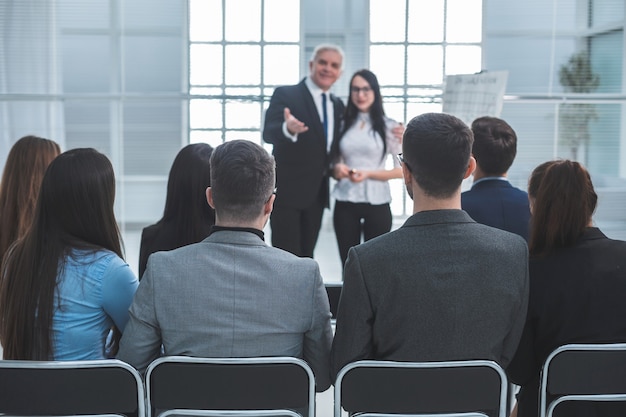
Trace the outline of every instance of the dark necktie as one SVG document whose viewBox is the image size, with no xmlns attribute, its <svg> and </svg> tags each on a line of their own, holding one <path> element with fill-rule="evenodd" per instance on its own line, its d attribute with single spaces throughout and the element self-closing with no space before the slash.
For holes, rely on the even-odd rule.
<svg viewBox="0 0 626 417">
<path fill-rule="evenodd" d="M 322 99 L 323 119 L 323 127 L 325 135 L 325 139 L 328 140 L 328 122 L 327 111 L 326 94 L 322 93 Z"/>
</svg>

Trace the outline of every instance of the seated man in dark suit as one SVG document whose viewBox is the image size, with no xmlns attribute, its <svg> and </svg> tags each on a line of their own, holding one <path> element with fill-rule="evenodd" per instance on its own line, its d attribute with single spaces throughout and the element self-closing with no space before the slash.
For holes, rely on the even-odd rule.
<svg viewBox="0 0 626 417">
<path fill-rule="evenodd" d="M 476 160 L 477 167 L 473 175 L 473 184 L 471 189 L 463 193 L 461 197 L 462 208 L 477 222 L 518 234 L 528 241 L 530 214 L 528 196 L 526 192 L 512 186 L 507 179 L 507 172 L 512 164 L 516 155 L 517 136 L 515 132 L 508 123 L 501 119 L 493 117 L 482 117 L 476 119 L 472 124 L 474 139 L 472 151 L 473 156 Z"/>
<path fill-rule="evenodd" d="M 263 230 L 269 218 L 274 200 L 275 174 L 275 159 L 259 145 L 247 140 L 233 140 L 220 145 L 213 151 L 210 159 L 211 185 L 207 190 L 207 201 L 215 210 L 216 223 L 203 241 L 166 252 L 156 252 L 149 257 L 147 266 L 130 310 L 130 319 L 123 332 L 118 358 L 143 371 L 159 355 L 162 345 L 165 355 L 211 357 L 289 356 L 303 358 L 311 367 L 315 375 L 317 390 L 322 391 L 330 387 L 329 354 L 332 338 L 329 303 L 317 262 L 309 258 L 302 258 L 265 244 Z"/>
<path fill-rule="evenodd" d="M 494 360 L 505 368 L 515 353 L 524 325 L 528 300 L 528 251 L 525 241 L 517 235 L 477 223 L 461 210 L 461 183 L 475 169 L 475 161 L 471 156 L 472 132 L 463 122 L 454 116 L 438 113 L 427 113 L 414 118 L 407 125 L 403 140 L 402 169 L 407 192 L 413 200 L 413 214 L 400 228 L 350 249 L 344 272 L 344 284 L 338 310 L 335 336 L 331 352 L 331 372 L 335 377 L 342 367 L 353 361 L 364 359 L 407 361 Z"/>
</svg>

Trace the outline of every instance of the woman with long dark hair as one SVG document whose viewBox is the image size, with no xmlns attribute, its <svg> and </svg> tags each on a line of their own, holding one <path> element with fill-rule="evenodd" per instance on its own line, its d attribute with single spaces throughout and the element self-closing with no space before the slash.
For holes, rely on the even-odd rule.
<svg viewBox="0 0 626 417">
<path fill-rule="evenodd" d="M 52 160 L 60 154 L 60 148 L 58 144 L 51 140 L 35 136 L 24 136 L 15 142 L 8 154 L 0 184 L 0 261 L 12 243 L 24 235 L 31 224 L 40 187 L 46 169 Z"/>
<path fill-rule="evenodd" d="M 209 160 L 213 149 L 210 145 L 203 143 L 187 145 L 179 151 L 171 167 L 168 180 L 166 200 L 163 217 L 156 224 L 143 228 L 140 248 L 139 271 L 140 278 L 146 268 L 149 255 L 155 252 L 175 249 L 190 244 L 199 242 L 208 236 L 211 227 L 215 222 L 215 213 L 206 201 L 206 190 L 210 183 L 210 167 Z"/>
<path fill-rule="evenodd" d="M 43 178 L 32 226 L 20 240 L 7 252 L 0 278 L 0 340 L 4 349 L 4 359 L 37 360 L 73 360 L 102 359 L 107 357 L 105 342 L 112 327 L 115 342 L 128 321 L 128 311 L 138 284 L 136 277 L 122 258 L 122 244 L 114 213 L 115 181 L 113 168 L 106 156 L 93 149 L 74 149 L 61 154 L 51 162 Z"/>
<path fill-rule="evenodd" d="M 333 218 L 335 232 L 342 264 L 345 264 L 349 248 L 360 243 L 362 238 L 366 241 L 389 231 L 392 225 L 392 216 L 390 208 L 391 195 L 388 180 L 401 177 L 402 173 L 399 163 L 392 157 L 393 168 L 387 168 L 388 155 L 396 156 L 401 150 L 401 141 L 394 136 L 393 129 L 400 124 L 385 116 L 379 83 L 375 74 L 365 68 L 353 74 L 350 83 L 349 98 L 339 139 L 333 143 L 332 158 L 334 162 L 333 177 L 338 181 L 333 191 L 335 202 Z"/>
<path fill-rule="evenodd" d="M 531 174 L 528 190 L 531 212 L 531 230 L 529 242 L 530 262 L 529 266 L 530 282 L 529 303 L 526 326 L 516 354 L 507 371 L 511 380 L 521 386 L 518 401 L 517 415 L 521 417 L 538 416 L 538 391 L 541 367 L 550 353 L 559 346 L 570 343 L 599 343 L 626 342 L 626 302 L 626 242 L 610 239 L 592 224 L 592 216 L 596 208 L 597 198 L 589 173 L 580 163 L 567 160 L 557 160 L 541 164 Z M 626 411 L 623 406 L 605 404 L 598 406 L 588 404 L 585 409 L 562 410 L 569 416 L 625 415 Z"/>
</svg>

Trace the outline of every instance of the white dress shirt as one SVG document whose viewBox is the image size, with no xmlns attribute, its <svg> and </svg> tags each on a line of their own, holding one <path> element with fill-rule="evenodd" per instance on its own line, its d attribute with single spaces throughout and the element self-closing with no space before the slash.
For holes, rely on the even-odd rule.
<svg viewBox="0 0 626 417">
<path fill-rule="evenodd" d="M 386 130 L 386 154 L 383 158 L 383 146 L 382 139 L 378 133 L 373 130 L 369 114 L 365 113 L 360 113 L 355 122 L 345 133 L 339 144 L 340 153 L 342 162 L 352 169 L 361 170 L 384 170 L 388 155 L 395 155 L 401 152 L 401 144 L 391 131 L 398 123 L 385 116 Z M 333 192 L 333 197 L 340 201 L 359 203 L 368 203 L 376 205 L 388 203 L 392 200 L 388 181 L 369 179 L 356 183 L 347 178 L 343 178 L 336 183 Z M 393 157 L 394 167 L 399 167 L 399 162 Z"/>
</svg>

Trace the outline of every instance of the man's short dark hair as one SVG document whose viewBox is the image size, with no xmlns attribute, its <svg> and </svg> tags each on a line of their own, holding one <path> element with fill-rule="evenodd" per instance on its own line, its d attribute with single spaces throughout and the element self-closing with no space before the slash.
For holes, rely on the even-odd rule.
<svg viewBox="0 0 626 417">
<path fill-rule="evenodd" d="M 474 120 L 471 127 L 474 135 L 474 142 L 472 150 L 473 155 L 476 160 L 478 165 L 485 175 L 490 176 L 500 176 L 506 173 L 514 161 L 516 154 L 517 137 L 515 132 L 509 124 L 503 120 L 495 117 L 489 117 L 485 116 Z"/>
<path fill-rule="evenodd" d="M 211 185 L 213 200 L 217 214 L 221 220 L 229 220 L 248 221 L 256 219 L 261 214 L 263 206 L 272 195 L 275 185 L 275 160 L 262 146 L 247 140 L 234 140 L 222 144 L 215 148 L 210 158 L 211 174 Z"/>
<path fill-rule="evenodd" d="M 466 124 L 456 117 L 445 113 L 426 113 L 415 117 L 407 124 L 403 139 L 403 158 L 405 163 L 420 187 L 427 195 L 438 198 L 446 198 L 451 196 L 459 189 L 469 164 L 473 139 L 472 132 Z"/>
</svg>

